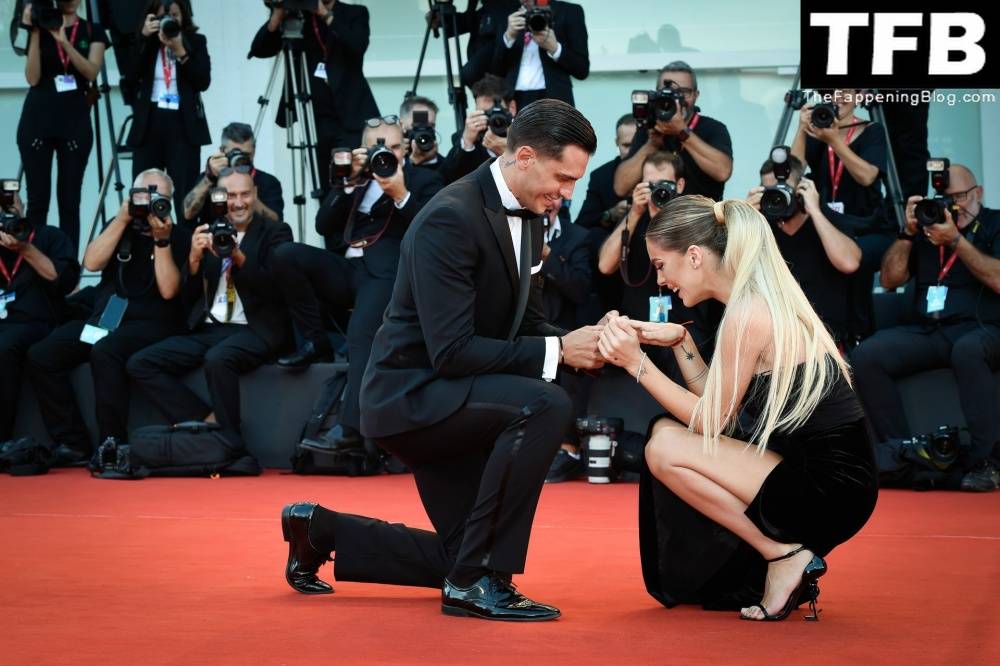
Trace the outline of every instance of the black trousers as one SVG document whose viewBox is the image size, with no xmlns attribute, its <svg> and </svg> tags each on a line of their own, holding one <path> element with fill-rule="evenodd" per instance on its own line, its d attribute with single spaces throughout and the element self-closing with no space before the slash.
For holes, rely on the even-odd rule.
<svg viewBox="0 0 1000 666">
<path fill-rule="evenodd" d="M 349 259 L 326 250 L 300 244 L 286 243 L 276 250 L 272 269 L 293 319 L 301 334 L 308 340 L 315 341 L 326 337 L 322 314 L 354 307 L 346 333 L 349 358 L 348 381 L 340 424 L 356 431 L 360 431 L 360 415 L 359 398 L 362 378 L 370 355 L 373 338 L 380 325 L 391 297 L 394 279 L 377 277 L 370 272 L 361 258 Z"/>
<path fill-rule="evenodd" d="M 90 438 L 76 401 L 70 379 L 71 371 L 89 359 L 94 385 L 99 442 L 111 436 L 126 441 L 128 436 L 129 386 L 126 363 L 133 354 L 176 333 L 176 328 L 162 321 L 126 321 L 116 330 L 92 346 L 79 340 L 85 322 L 73 321 L 60 327 L 28 350 L 28 368 L 43 420 L 50 435 L 57 444 L 64 444 L 83 451 L 90 450 Z"/>
<path fill-rule="evenodd" d="M 850 293 L 848 318 L 848 340 L 852 345 L 854 340 L 865 339 L 875 331 L 873 292 L 874 276 L 880 269 L 882 257 L 895 238 L 893 234 L 876 233 L 854 237 L 855 242 L 859 245 L 862 251 L 862 259 L 860 268 L 850 276 L 849 285 Z"/>
<path fill-rule="evenodd" d="M 20 396 L 23 371 L 27 352 L 31 345 L 45 337 L 51 329 L 49 325 L 42 323 L 10 323 L 0 320 L 0 366 L 2 373 L 0 380 L 0 443 L 9 440 L 12 436 Z"/>
<path fill-rule="evenodd" d="M 58 226 L 69 238 L 73 247 L 79 252 L 80 229 L 81 192 L 85 173 L 93 144 L 93 132 L 89 121 L 79 123 L 75 136 L 68 138 L 35 138 L 19 140 L 18 145 L 25 174 L 27 194 L 27 217 L 34 224 L 48 224 L 51 189 L 51 180 L 53 157 L 57 159 L 57 176 L 56 195 L 59 215 Z"/>
<path fill-rule="evenodd" d="M 246 325 L 224 324 L 204 325 L 193 333 L 171 337 L 132 356 L 127 365 L 128 374 L 138 385 L 153 405 L 172 423 L 203 419 L 214 412 L 216 420 L 225 431 L 239 436 L 241 423 L 239 377 L 265 363 L 272 353 L 270 346 L 256 333 Z M 181 381 L 182 375 L 203 365 L 211 404 L 206 403 Z"/>
<path fill-rule="evenodd" d="M 153 112 L 142 144 L 134 148 L 133 159 L 133 179 L 147 169 L 156 168 L 164 170 L 170 175 L 174 185 L 174 220 L 183 220 L 183 216 L 176 211 L 183 211 L 183 200 L 197 182 L 202 166 L 200 160 L 201 147 L 189 144 L 184 128 L 180 112 L 156 108 Z"/>
<path fill-rule="evenodd" d="M 435 530 L 431 532 L 351 514 L 335 514 L 334 525 L 317 525 L 317 531 L 335 534 L 335 573 L 337 580 L 384 583 L 439 588 L 455 566 L 482 568 L 508 574 L 523 573 L 533 517 L 544 480 L 559 445 L 572 408 L 570 399 L 559 385 L 513 375 L 486 375 L 475 378 L 468 400 L 458 412 L 439 423 L 420 430 L 378 440 L 376 444 L 399 457 L 412 469 L 421 500 Z M 332 520 L 317 513 L 313 520 Z"/>
<path fill-rule="evenodd" d="M 970 465 L 987 458 L 1000 437 L 996 404 L 997 387 L 992 373 L 1000 367 L 1000 326 L 986 324 L 982 329 L 976 321 L 940 327 L 906 326 L 887 329 L 878 332 L 855 349 L 851 357 L 858 392 L 877 436 L 882 441 L 894 438 L 905 438 L 912 435 L 903 410 L 902 402 L 894 381 L 921 371 L 949 367 L 954 371 L 961 404 L 973 444 L 968 461 Z"/>
</svg>

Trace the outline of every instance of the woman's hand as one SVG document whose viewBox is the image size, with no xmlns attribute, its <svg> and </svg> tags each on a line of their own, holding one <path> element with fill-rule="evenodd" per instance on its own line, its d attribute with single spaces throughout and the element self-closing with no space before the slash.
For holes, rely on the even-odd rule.
<svg viewBox="0 0 1000 666">
<path fill-rule="evenodd" d="M 159 33 L 159 26 L 160 22 L 158 17 L 153 14 L 148 14 L 142 27 L 141 34 L 146 37 Z"/>
<path fill-rule="evenodd" d="M 24 7 L 22 14 L 21 23 L 33 29 L 35 28 L 32 21 L 32 3 L 27 3 Z"/>
<path fill-rule="evenodd" d="M 650 322 L 635 320 L 627 320 L 627 324 L 635 333 L 640 343 L 665 347 L 674 347 L 683 342 L 688 334 L 686 328 L 680 324 L 659 322 Z"/>
<path fill-rule="evenodd" d="M 627 316 L 610 319 L 607 323 L 598 342 L 598 349 L 606 361 L 623 368 L 634 376 L 638 371 L 638 367 L 642 357 L 639 339 L 631 325 Z"/>
</svg>

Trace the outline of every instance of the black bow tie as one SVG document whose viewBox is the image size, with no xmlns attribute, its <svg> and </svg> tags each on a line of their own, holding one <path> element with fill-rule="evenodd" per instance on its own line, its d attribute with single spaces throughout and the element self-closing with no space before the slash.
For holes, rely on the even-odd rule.
<svg viewBox="0 0 1000 666">
<path fill-rule="evenodd" d="M 531 220 L 540 217 L 540 216 L 525 208 L 517 209 L 510 209 L 504 208 L 505 212 L 508 217 L 518 217 L 525 220 Z"/>
</svg>

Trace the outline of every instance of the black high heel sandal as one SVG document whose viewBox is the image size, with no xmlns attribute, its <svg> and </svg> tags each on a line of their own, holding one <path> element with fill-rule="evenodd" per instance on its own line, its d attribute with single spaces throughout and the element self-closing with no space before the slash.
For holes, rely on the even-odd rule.
<svg viewBox="0 0 1000 666">
<path fill-rule="evenodd" d="M 801 581 L 789 596 L 782 610 L 778 614 L 770 615 L 761 602 L 750 607 L 759 608 L 763 614 L 763 621 L 782 621 L 799 605 L 804 601 L 808 601 L 811 614 L 804 617 L 809 621 L 818 621 L 820 612 L 817 608 L 816 604 L 819 594 L 819 588 L 817 580 L 827 572 L 827 566 L 824 559 L 814 554 L 803 572 Z M 767 561 L 768 564 L 787 559 L 806 549 L 804 545 L 782 556 Z M 741 614 L 740 618 L 744 620 L 759 621 L 755 618 L 748 617 Z"/>
</svg>

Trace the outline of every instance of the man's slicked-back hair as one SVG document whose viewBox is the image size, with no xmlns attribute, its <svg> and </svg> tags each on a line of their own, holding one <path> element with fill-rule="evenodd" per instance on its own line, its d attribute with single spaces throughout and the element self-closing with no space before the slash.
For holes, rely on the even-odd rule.
<svg viewBox="0 0 1000 666">
<path fill-rule="evenodd" d="M 538 154 L 550 158 L 559 158 L 567 145 L 576 145 L 590 155 L 596 153 L 597 141 L 595 132 L 590 122 L 574 107 L 562 101 L 553 99 L 544 99 L 532 103 L 521 109 L 515 117 L 508 131 L 507 148 L 510 152 L 515 152 L 519 147 L 528 146 L 534 149 Z"/>
</svg>

